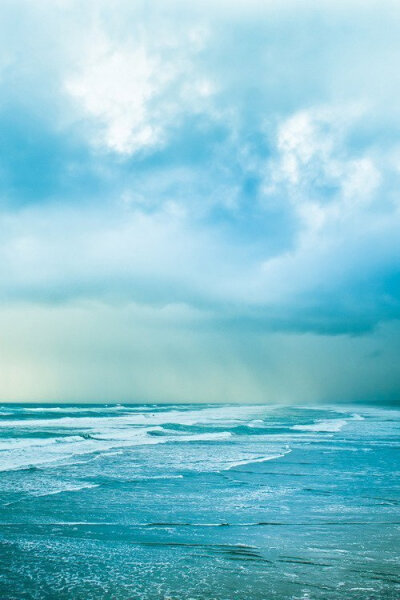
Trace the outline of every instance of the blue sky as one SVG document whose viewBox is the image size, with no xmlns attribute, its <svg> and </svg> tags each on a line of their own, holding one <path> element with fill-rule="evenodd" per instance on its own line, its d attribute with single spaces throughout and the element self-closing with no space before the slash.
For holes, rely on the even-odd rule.
<svg viewBox="0 0 400 600">
<path fill-rule="evenodd" d="M 0 396 L 1 400 L 327 402 L 342 401 L 397 402 L 400 396 L 400 374 L 398 369 L 400 298 L 400 38 L 400 9 L 397 2 L 218 1 L 210 2 L 77 2 L 66 0 L 16 1 L 1 3 L 0 38 Z"/>
</svg>

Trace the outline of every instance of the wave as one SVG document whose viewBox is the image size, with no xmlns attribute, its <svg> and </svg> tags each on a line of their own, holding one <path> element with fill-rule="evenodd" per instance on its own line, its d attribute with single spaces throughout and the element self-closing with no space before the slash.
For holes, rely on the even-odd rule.
<svg viewBox="0 0 400 600">
<path fill-rule="evenodd" d="M 330 436 L 315 436 L 320 432 L 338 432 L 350 421 L 360 421 L 364 418 L 357 413 L 348 411 L 337 416 L 343 418 L 329 418 L 331 411 L 315 408 L 314 417 L 322 417 L 311 423 L 304 423 L 306 413 L 299 413 L 299 409 L 286 409 L 282 415 L 276 412 L 276 408 L 257 405 L 235 406 L 229 405 L 209 406 L 145 406 L 91 406 L 12 407 L 8 410 L 14 414 L 12 420 L 0 420 L 0 471 L 75 464 L 121 453 L 137 446 L 165 444 L 204 444 L 200 453 L 197 448 L 185 449 L 185 471 L 224 471 L 248 464 L 275 460 L 284 456 L 290 440 L 313 443 L 327 440 Z M 168 454 L 168 460 L 175 465 L 174 454 L 171 450 Z M 216 453 L 212 443 L 221 444 Z M 304 424 L 299 424 L 299 416 Z"/>
<path fill-rule="evenodd" d="M 245 459 L 235 462 L 231 464 L 223 470 L 229 470 L 239 466 L 255 463 L 260 463 L 281 458 L 290 453 L 291 451 L 290 449 L 283 453 L 265 456 L 261 457 Z"/>
<path fill-rule="evenodd" d="M 229 432 L 208 433 L 189 435 L 171 435 L 163 437 L 157 437 L 149 435 L 155 428 L 138 428 L 134 430 L 119 431 L 115 430 L 104 431 L 95 436 L 86 434 L 63 437 L 45 438 L 47 439 L 35 438 L 13 439 L 1 442 L 0 451 L 0 471 L 6 471 L 24 469 L 32 467 L 69 461 L 72 457 L 98 453 L 105 454 L 118 448 L 128 448 L 138 446 L 172 443 L 208 442 L 225 441 L 233 435 Z"/>
<path fill-rule="evenodd" d="M 307 424 L 303 425 L 301 424 L 295 425 L 290 428 L 293 430 L 301 431 L 322 432 L 332 432 L 332 433 L 340 431 L 349 421 L 362 421 L 366 418 L 358 413 L 352 413 L 347 419 L 320 419 L 311 424 Z M 334 412 L 340 412 L 344 413 L 346 411 L 338 411 L 340 410 Z"/>
<path fill-rule="evenodd" d="M 364 419 L 366 418 L 361 415 L 357 413 L 353 413 L 352 416 L 352 420 L 356 420 L 359 421 L 366 420 Z"/>
<path fill-rule="evenodd" d="M 266 425 L 265 424 L 265 422 L 261 419 L 255 419 L 248 423 L 248 427 L 254 428 L 258 427 Z"/>
<path fill-rule="evenodd" d="M 318 420 L 311 424 L 300 425 L 300 424 L 292 426 L 291 429 L 298 431 L 326 432 L 338 432 L 347 424 L 347 420 L 343 419 L 329 419 L 327 420 Z"/>
<path fill-rule="evenodd" d="M 0 421 L 0 427 L 47 428 L 82 428 L 95 429 L 100 426 L 112 424 L 117 427 L 136 425 L 140 426 L 161 425 L 172 423 L 185 425 L 210 424 L 236 424 L 244 421 L 265 411 L 265 407 L 255 406 L 227 406 L 208 408 L 198 408 L 194 410 L 183 409 L 179 410 L 175 409 L 162 411 L 152 410 L 142 410 L 122 415 L 111 416 L 102 414 L 108 409 L 98 409 L 99 415 L 94 414 L 90 416 L 64 416 L 48 419 L 44 418 L 26 419 L 19 419 Z M 86 406 L 79 411 L 87 413 Z"/>
<path fill-rule="evenodd" d="M 82 441 L 84 439 L 92 439 L 94 438 L 87 437 L 85 433 L 81 435 L 78 435 L 46 438 L 24 438 L 20 439 L 16 438 L 7 439 L 0 442 L 0 451 L 5 451 L 27 449 L 33 450 L 37 448 L 42 448 L 47 446 L 51 446 L 55 444 L 68 444 Z"/>
<path fill-rule="evenodd" d="M 37 491 L 29 494 L 36 497 L 43 497 L 68 492 L 77 492 L 86 489 L 91 489 L 99 487 L 99 484 L 84 482 L 86 483 L 72 484 L 61 484 L 61 487 L 59 488 L 43 491 Z"/>
</svg>

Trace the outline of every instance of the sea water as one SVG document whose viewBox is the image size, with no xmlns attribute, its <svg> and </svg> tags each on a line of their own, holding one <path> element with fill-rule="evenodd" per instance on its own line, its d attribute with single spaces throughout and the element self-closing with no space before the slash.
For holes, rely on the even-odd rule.
<svg viewBox="0 0 400 600">
<path fill-rule="evenodd" d="M 240 406 L 234 405 L 29 405 L 0 406 L 0 596 L 1 600 L 44 599 L 110 599 L 231 600 L 400 599 L 399 429 L 400 410 L 378 408 Z"/>
</svg>

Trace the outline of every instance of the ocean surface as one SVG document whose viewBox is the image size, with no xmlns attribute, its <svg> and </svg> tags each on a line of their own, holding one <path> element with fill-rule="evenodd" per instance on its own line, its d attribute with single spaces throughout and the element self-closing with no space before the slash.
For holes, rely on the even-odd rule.
<svg viewBox="0 0 400 600">
<path fill-rule="evenodd" d="M 399 453 L 400 410 L 357 407 L 278 407 L 215 405 L 57 405 L 0 405 L 0 600 L 40 599 L 257 600 L 400 599 L 400 472 Z"/>
</svg>

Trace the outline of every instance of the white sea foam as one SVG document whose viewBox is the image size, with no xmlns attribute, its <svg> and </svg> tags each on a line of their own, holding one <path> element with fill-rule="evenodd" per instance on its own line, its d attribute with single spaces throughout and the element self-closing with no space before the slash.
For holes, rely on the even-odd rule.
<svg viewBox="0 0 400 600">
<path fill-rule="evenodd" d="M 326 420 L 319 420 L 311 424 L 299 425 L 295 425 L 291 427 L 292 430 L 301 431 L 324 432 L 337 432 L 341 430 L 346 424 L 348 420 L 342 419 L 330 419 Z"/>
<path fill-rule="evenodd" d="M 349 421 L 363 421 L 365 418 L 361 415 L 357 413 L 353 413 L 346 419 L 322 419 L 318 420 L 311 424 L 301 425 L 295 425 L 290 428 L 293 430 L 303 431 L 318 432 L 337 432 L 341 430 Z"/>
<path fill-rule="evenodd" d="M 255 419 L 248 423 L 248 426 L 252 428 L 256 428 L 265 425 L 265 422 L 261 419 Z"/>
<path fill-rule="evenodd" d="M 198 441 L 213 441 L 224 440 L 228 439 L 233 435 L 229 432 L 220 432 L 216 433 L 208 433 L 192 435 L 188 435 L 184 437 L 180 436 L 170 436 L 169 441 L 187 442 Z"/>
<path fill-rule="evenodd" d="M 68 407 L 62 408 L 64 407 L 49 407 L 43 406 L 41 407 L 26 407 L 18 408 L 19 411 L 23 413 L 28 412 L 28 413 L 33 412 L 69 412 Z M 74 410 L 82 410 L 80 409 L 71 409 Z"/>
<path fill-rule="evenodd" d="M 358 420 L 356 421 L 366 420 L 364 419 L 366 418 L 361 415 L 357 413 L 353 413 L 355 414 L 352 414 L 352 420 Z"/>
</svg>

